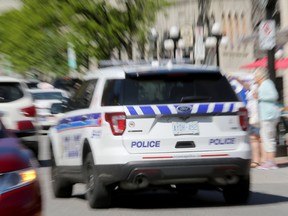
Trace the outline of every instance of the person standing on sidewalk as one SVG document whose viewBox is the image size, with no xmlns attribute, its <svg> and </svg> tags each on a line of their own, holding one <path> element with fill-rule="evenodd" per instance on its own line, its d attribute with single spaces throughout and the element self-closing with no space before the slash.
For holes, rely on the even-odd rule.
<svg viewBox="0 0 288 216">
<path fill-rule="evenodd" d="M 255 98 L 256 95 L 258 90 L 258 86 L 255 84 L 250 83 L 249 87 L 249 91 L 247 93 L 247 104 L 246 106 L 248 111 L 249 123 L 248 132 L 249 130 L 249 137 L 252 150 L 252 157 L 251 168 L 257 168 L 262 164 L 260 163 L 265 160 L 263 158 L 265 154 L 261 143 L 260 130 L 259 111 L 258 106 L 258 102 L 257 98 Z"/>
<path fill-rule="evenodd" d="M 259 119 L 258 102 L 257 98 L 255 98 L 255 93 L 258 89 L 258 85 L 253 81 L 254 77 L 249 80 L 244 81 L 244 80 L 237 77 L 229 77 L 229 79 L 233 87 L 238 84 L 235 81 L 242 85 L 245 90 L 245 98 L 240 96 L 240 97 L 245 104 L 246 101 L 246 107 L 248 111 L 249 124 L 248 129 L 249 138 L 251 146 L 252 154 L 252 159 L 250 167 L 253 168 L 257 168 L 262 164 L 260 163 L 264 160 L 263 155 L 264 155 L 263 150 L 261 143 L 260 132 L 260 123 Z"/>
<path fill-rule="evenodd" d="M 277 104 L 278 96 L 279 98 L 275 85 L 271 79 L 269 79 L 269 74 L 267 68 L 259 68 L 254 72 L 255 82 L 259 85 L 258 91 L 255 95 L 258 99 L 258 104 L 260 123 L 260 133 L 262 144 L 264 151 L 264 156 L 265 162 L 261 164 L 259 168 L 264 169 L 276 169 L 278 168 L 275 163 L 276 141 L 276 128 L 280 118 L 280 110 Z"/>
</svg>

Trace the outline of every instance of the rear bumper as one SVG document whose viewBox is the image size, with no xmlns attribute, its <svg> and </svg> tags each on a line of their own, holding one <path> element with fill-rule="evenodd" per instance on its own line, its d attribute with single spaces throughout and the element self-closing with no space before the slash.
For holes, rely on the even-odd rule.
<svg viewBox="0 0 288 216">
<path fill-rule="evenodd" d="M 143 176 L 151 184 L 175 184 L 178 182 L 183 182 L 187 183 L 192 182 L 197 179 L 204 179 L 204 181 L 212 180 L 218 177 L 223 178 L 231 176 L 244 176 L 249 174 L 250 170 L 250 159 L 232 158 L 220 158 L 215 159 L 204 159 L 182 160 L 151 161 L 143 162 L 131 162 L 121 165 L 97 165 L 96 168 L 100 177 L 102 182 L 106 185 L 124 181 L 134 183 L 139 176 Z"/>
</svg>

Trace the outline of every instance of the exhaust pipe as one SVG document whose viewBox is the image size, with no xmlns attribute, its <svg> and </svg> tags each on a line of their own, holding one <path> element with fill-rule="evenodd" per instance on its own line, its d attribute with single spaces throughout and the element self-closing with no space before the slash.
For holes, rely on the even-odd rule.
<svg viewBox="0 0 288 216">
<path fill-rule="evenodd" d="M 149 182 L 147 178 L 144 174 L 140 173 L 138 174 L 134 177 L 134 178 L 132 182 L 124 181 L 126 182 L 121 182 L 120 185 L 121 188 L 127 190 L 132 190 L 141 189 L 147 187 L 149 184 Z"/>
<path fill-rule="evenodd" d="M 138 188 L 143 188 L 147 187 L 149 183 L 147 177 L 141 173 L 137 175 L 136 175 L 133 181 L 134 184 L 138 186 Z"/>
<path fill-rule="evenodd" d="M 236 184 L 238 182 L 239 178 L 240 177 L 234 175 L 232 176 L 226 176 L 226 179 L 225 177 L 227 184 Z"/>
<path fill-rule="evenodd" d="M 224 177 L 218 177 L 213 180 L 217 183 L 216 184 L 220 185 L 224 185 L 235 184 L 239 181 L 239 177 L 235 175 L 228 175 Z"/>
</svg>

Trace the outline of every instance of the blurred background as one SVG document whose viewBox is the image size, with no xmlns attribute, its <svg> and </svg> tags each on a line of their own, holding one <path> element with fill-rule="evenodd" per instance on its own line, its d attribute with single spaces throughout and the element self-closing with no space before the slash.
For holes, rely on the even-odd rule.
<svg viewBox="0 0 288 216">
<path fill-rule="evenodd" d="M 220 66 L 223 72 L 230 74 L 249 73 L 256 68 L 245 68 L 246 65 L 260 59 L 273 55 L 274 60 L 284 58 L 288 55 L 285 46 L 288 35 L 288 21 L 287 17 L 288 2 L 284 0 L 145 0 L 52 0 L 0 0 L 0 74 L 21 76 L 49 81 L 53 80 L 57 77 L 67 76 L 77 78 L 82 77 L 86 72 L 101 66 L 101 60 L 145 60 L 169 58 L 182 59 L 188 59 L 195 63 L 215 65 Z M 283 68 L 270 67 L 270 71 L 280 93 L 282 103 L 287 104 L 288 94 L 285 70 L 288 66 L 288 62 Z M 267 19 L 273 20 L 273 33 L 275 33 L 275 43 L 272 50 L 261 47 L 259 40 L 259 34 L 263 30 L 261 22 Z"/>
</svg>

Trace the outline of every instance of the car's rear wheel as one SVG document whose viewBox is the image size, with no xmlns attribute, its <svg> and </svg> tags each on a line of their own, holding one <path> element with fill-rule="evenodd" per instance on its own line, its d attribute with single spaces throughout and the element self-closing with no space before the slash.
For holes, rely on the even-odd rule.
<svg viewBox="0 0 288 216">
<path fill-rule="evenodd" d="M 55 162 L 55 159 L 51 148 L 51 172 L 52 188 L 54 195 L 57 198 L 66 198 L 71 197 L 73 189 L 73 184 L 72 184 L 68 181 L 62 178 L 59 172 L 59 168 L 57 166 Z"/>
<path fill-rule="evenodd" d="M 87 156 L 85 162 L 84 167 L 85 165 L 85 177 L 87 190 L 86 195 L 86 197 L 88 201 L 91 208 L 106 208 L 110 206 L 111 204 L 111 191 L 109 191 L 107 187 L 106 188 L 100 180 L 97 171 L 95 167 L 92 153 L 90 151 Z"/>
<path fill-rule="evenodd" d="M 249 176 L 244 176 L 239 179 L 238 183 L 229 185 L 223 187 L 223 192 L 224 198 L 227 204 L 244 204 L 248 202 L 250 195 L 250 176 L 248 175 Z"/>
</svg>

